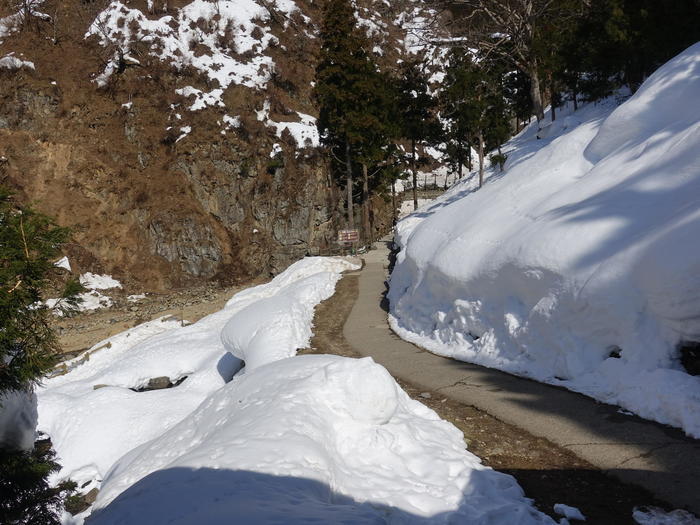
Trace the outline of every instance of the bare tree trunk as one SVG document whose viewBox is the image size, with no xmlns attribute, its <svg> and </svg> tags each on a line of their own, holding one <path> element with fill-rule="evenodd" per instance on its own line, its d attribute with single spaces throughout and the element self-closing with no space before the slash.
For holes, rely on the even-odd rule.
<svg viewBox="0 0 700 525">
<path fill-rule="evenodd" d="M 417 189 L 417 181 L 416 158 L 416 146 L 415 141 L 413 138 L 411 142 L 412 152 L 412 157 L 411 161 L 412 165 L 413 194 L 413 200 L 414 212 L 418 208 Z"/>
<path fill-rule="evenodd" d="M 395 184 L 395 180 L 392 180 L 391 186 L 392 198 L 392 225 L 395 225 L 397 221 L 397 212 L 396 214 L 397 206 L 396 195 Z"/>
<path fill-rule="evenodd" d="M 478 136 L 479 148 L 478 152 L 479 154 L 479 188 L 483 187 L 484 165 L 484 144 L 483 133 L 480 129 Z"/>
<path fill-rule="evenodd" d="M 58 43 L 57 28 L 59 12 L 59 3 L 57 3 L 54 11 L 54 15 L 52 20 L 53 28 L 53 37 L 52 42 L 55 46 Z"/>
<path fill-rule="evenodd" d="M 534 112 L 538 122 L 544 121 L 544 111 L 539 76 L 537 69 L 537 62 L 533 61 L 528 72 L 531 81 L 530 88 L 530 94 Z"/>
<path fill-rule="evenodd" d="M 577 93 L 576 90 L 572 90 L 572 94 L 574 111 L 577 111 L 578 109 Z"/>
<path fill-rule="evenodd" d="M 458 175 L 459 179 L 461 179 L 463 175 L 463 159 L 461 145 L 460 143 L 460 147 L 458 155 Z"/>
<path fill-rule="evenodd" d="M 472 152 L 471 143 L 467 143 L 467 166 L 469 173 L 473 169 L 472 154 Z"/>
<path fill-rule="evenodd" d="M 353 193 L 353 182 L 352 167 L 350 145 L 347 141 L 345 150 L 346 156 L 346 173 L 347 195 L 347 221 L 348 229 L 354 229 L 354 211 L 352 195 Z"/>
<path fill-rule="evenodd" d="M 363 222 L 362 226 L 364 234 L 365 241 L 371 244 L 372 242 L 372 234 L 370 224 L 370 209 L 369 194 L 368 171 L 366 163 L 362 163 L 363 182 L 362 187 L 362 214 Z"/>
</svg>

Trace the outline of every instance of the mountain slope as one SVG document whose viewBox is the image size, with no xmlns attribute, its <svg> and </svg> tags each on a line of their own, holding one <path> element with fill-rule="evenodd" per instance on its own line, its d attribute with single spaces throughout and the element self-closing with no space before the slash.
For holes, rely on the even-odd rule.
<svg viewBox="0 0 700 525">
<path fill-rule="evenodd" d="M 191 0 L 170 0 L 168 12 L 150 0 L 129 1 L 31 0 L 28 15 L 11 5 L 0 7 L 0 180 L 14 189 L 21 200 L 36 202 L 39 208 L 73 229 L 75 243 L 66 249 L 76 272 L 111 273 L 127 284 L 134 280 L 153 289 L 213 278 L 242 279 L 263 272 L 276 273 L 301 256 L 331 250 L 340 218 L 340 195 L 330 178 L 328 160 L 319 150 L 312 96 L 322 4 L 308 0 Z M 377 59 L 389 68 L 407 48 L 406 31 L 424 4 L 407 0 L 389 5 L 379 1 L 367 0 L 357 4 L 358 23 L 372 38 Z M 382 216 L 382 200 L 377 200 L 376 228 L 383 228 L 388 220 Z"/>
</svg>

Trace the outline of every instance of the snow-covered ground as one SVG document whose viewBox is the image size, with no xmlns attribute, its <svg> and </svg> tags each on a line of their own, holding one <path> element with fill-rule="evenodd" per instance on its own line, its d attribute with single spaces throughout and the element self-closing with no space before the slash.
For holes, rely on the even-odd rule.
<svg viewBox="0 0 700 525">
<path fill-rule="evenodd" d="M 118 288 L 122 288 L 121 283 L 109 275 L 101 275 L 88 272 L 79 277 L 80 284 L 87 290 L 76 295 L 80 301 L 74 309 L 75 311 L 82 312 L 91 311 L 104 308 L 108 308 L 112 306 L 113 302 L 111 297 L 104 294 L 101 291 Z M 60 316 L 64 315 L 64 309 L 65 301 L 60 298 L 49 298 L 45 302 L 46 307 L 54 310 L 54 314 Z M 70 264 L 67 258 L 65 257 L 55 263 L 55 266 L 70 270 Z"/>
<path fill-rule="evenodd" d="M 401 248 L 390 283 L 391 325 L 399 335 L 432 351 L 572 389 L 655 420 L 682 428 L 687 434 L 700 438 L 700 379 L 683 371 L 677 346 L 681 340 L 700 340 L 700 205 L 700 42 L 669 62 L 650 77 L 635 95 L 618 107 L 615 100 L 586 106 L 576 112 L 566 111 L 537 138 L 531 126 L 505 146 L 509 156 L 504 175 L 489 172 L 489 181 L 477 192 L 474 176 L 455 185 L 442 197 L 398 223 L 396 239 Z"/>
<path fill-rule="evenodd" d="M 233 518 L 239 523 L 446 523 L 457 520 L 477 524 L 554 524 L 551 519 L 537 511 L 512 477 L 492 470 L 465 449 L 462 433 L 423 405 L 408 398 L 385 369 L 368 358 L 356 359 L 322 355 L 294 356 L 297 348 L 309 345 L 314 306 L 332 294 L 342 271 L 359 267 L 348 259 L 315 257 L 299 261 L 269 283 L 240 292 L 220 311 L 186 328 L 173 321 L 156 320 L 125 332 L 95 346 L 89 359 L 65 375 L 48 380 L 39 391 L 39 429 L 51 436 L 63 468 L 57 478 L 71 477 L 86 489 L 101 486 L 89 523 L 220 523 Z M 165 376 L 179 385 L 168 389 L 136 392 L 152 378 Z M 81 524 L 85 516 L 65 516 L 65 523 Z"/>
<path fill-rule="evenodd" d="M 458 180 L 458 175 L 445 166 L 441 166 L 431 171 L 424 171 L 418 170 L 416 174 L 417 189 L 436 189 L 440 190 L 448 188 Z M 395 188 L 397 192 L 411 191 L 413 187 L 412 179 L 410 176 L 406 179 L 400 179 L 396 181 Z M 464 173 L 469 173 L 465 166 Z"/>
<path fill-rule="evenodd" d="M 313 355 L 280 360 L 240 375 L 205 400 L 195 412 L 167 432 L 119 460 L 105 480 L 91 522 L 99 525 L 117 523 L 220 523 L 223 515 L 235 516 L 238 523 L 426 523 L 461 519 L 466 523 L 554 523 L 531 507 L 513 478 L 484 467 L 476 457 L 465 451 L 461 432 L 406 395 L 384 369 L 371 360 Z"/>
<path fill-rule="evenodd" d="M 228 382 L 241 365 L 241 361 L 228 352 L 221 340 L 221 330 L 234 315 L 242 315 L 259 303 L 269 303 L 271 307 L 287 298 L 287 290 L 313 286 L 316 292 L 307 294 L 312 312 L 314 305 L 332 294 L 335 282 L 342 271 L 355 267 L 345 260 L 330 258 L 308 258 L 296 263 L 269 283 L 237 293 L 223 309 L 189 326 L 182 327 L 179 321 L 172 319 L 159 319 L 142 324 L 99 343 L 88 351 L 89 359 L 78 367 L 73 365 L 84 360 L 84 355 L 67 364 L 70 373 L 47 380 L 37 392 L 39 400 L 39 430 L 50 435 L 63 467 L 58 477 L 69 477 L 80 483 L 102 479 L 114 462 L 131 449 L 159 435 L 189 414 L 210 394 Z M 133 392 L 148 385 L 149 379 L 167 376 L 173 384 L 187 376 L 185 381 L 176 388 L 146 392 Z M 286 312 L 290 316 L 297 315 L 299 323 L 310 322 L 309 311 L 294 311 Z M 259 321 L 276 327 L 281 321 L 261 315 Z M 302 346 L 306 342 L 301 336 L 292 340 Z M 251 325 L 250 330 L 260 329 Z"/>
<path fill-rule="evenodd" d="M 399 219 L 403 218 L 414 212 L 413 205 L 413 199 L 402 201 L 399 210 Z M 423 207 L 432 202 L 432 199 L 418 198 L 418 209 Z"/>
</svg>

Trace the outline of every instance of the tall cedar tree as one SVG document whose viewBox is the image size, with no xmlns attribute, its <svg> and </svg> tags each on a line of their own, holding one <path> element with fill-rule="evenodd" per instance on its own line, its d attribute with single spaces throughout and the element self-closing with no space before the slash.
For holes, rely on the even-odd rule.
<svg viewBox="0 0 700 525">
<path fill-rule="evenodd" d="M 399 119 L 402 137 L 410 142 L 411 147 L 410 156 L 413 191 L 413 200 L 414 210 L 417 209 L 417 146 L 425 142 L 432 143 L 438 142 L 441 134 L 440 124 L 435 117 L 436 102 L 429 90 L 428 78 L 422 63 L 418 61 L 407 61 L 402 64 L 399 71 L 398 88 L 398 97 Z"/>
<path fill-rule="evenodd" d="M 356 113 L 357 122 L 362 128 L 355 144 L 356 153 L 355 158 L 362 168 L 362 210 L 364 239 L 367 243 L 372 243 L 373 220 L 373 213 L 371 209 L 371 196 L 373 189 L 380 186 L 387 165 L 391 163 L 395 151 L 394 142 L 399 133 L 399 124 L 396 118 L 397 104 L 397 94 L 393 80 L 385 74 L 375 69 L 372 73 L 367 75 L 356 87 L 357 91 L 362 94 L 365 102 L 360 111 Z"/>
<path fill-rule="evenodd" d="M 459 48 L 455 48 L 450 55 L 439 95 L 440 113 L 444 121 L 445 155 L 447 161 L 452 169 L 457 169 L 459 179 L 463 177 L 463 167 L 466 162 L 469 172 L 471 169 L 471 147 L 469 127 L 470 123 L 466 109 L 463 103 L 468 97 L 468 86 L 461 80 L 462 72 L 459 63 L 464 55 Z"/>
<path fill-rule="evenodd" d="M 56 361 L 57 343 L 49 322 L 49 311 L 40 306 L 41 293 L 48 283 L 49 274 L 55 270 L 52 261 L 57 256 L 59 247 L 67 238 L 68 231 L 55 225 L 51 219 L 28 208 L 17 206 L 8 192 L 0 188 L 0 403 L 5 392 L 16 390 L 31 390 Z M 64 483 L 54 488 L 48 487 L 47 476 L 59 469 L 50 450 L 26 452 L 7 448 L 0 451 L 0 491 L 3 495 L 0 504 L 0 523 L 57 524 L 62 499 L 74 486 L 70 483 Z M 73 281 L 69 281 L 62 296 L 70 303 L 72 295 L 81 288 Z"/>
<path fill-rule="evenodd" d="M 477 73 L 470 55 L 465 49 L 457 47 L 453 49 L 450 55 L 440 94 L 440 101 L 441 115 L 446 121 L 445 137 L 447 158 L 449 163 L 457 168 L 459 177 L 462 177 L 463 166 L 466 162 L 470 170 L 472 166 L 471 153 L 474 138 L 478 136 L 477 130 L 481 112 L 484 111 L 478 99 Z"/>
<path fill-rule="evenodd" d="M 441 94 L 441 112 L 447 122 L 446 139 L 448 160 L 452 165 L 456 165 L 461 178 L 463 161 L 470 158 L 472 143 L 476 146 L 479 157 L 479 186 L 483 186 L 485 148 L 497 147 L 509 137 L 512 112 L 509 107 L 512 103 L 507 100 L 506 80 L 509 74 L 502 59 L 491 57 L 476 60 L 470 51 L 460 48 L 454 48 L 450 56 Z"/>
<path fill-rule="evenodd" d="M 357 29 L 353 8 L 349 0 L 339 0 L 326 3 L 321 31 L 321 53 L 316 72 L 315 94 L 320 110 L 317 124 L 323 144 L 331 150 L 336 161 L 343 165 L 347 195 L 347 223 L 349 228 L 354 228 L 353 187 L 353 161 L 362 161 L 365 166 L 371 155 L 370 141 L 372 137 L 385 123 L 382 119 L 381 111 L 376 111 L 378 91 L 382 86 L 381 78 L 367 51 L 369 44 L 365 36 Z"/>
</svg>

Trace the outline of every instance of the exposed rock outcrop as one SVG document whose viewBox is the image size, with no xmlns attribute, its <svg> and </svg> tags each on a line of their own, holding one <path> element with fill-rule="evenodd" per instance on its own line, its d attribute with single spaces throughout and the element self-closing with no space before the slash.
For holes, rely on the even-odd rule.
<svg viewBox="0 0 700 525">
<path fill-rule="evenodd" d="M 251 15 L 229 0 L 176 0 L 168 13 L 153 11 L 145 0 L 119 1 L 38 0 L 33 8 L 45 15 L 34 17 L 29 24 L 2 25 L 14 7 L 0 8 L 0 57 L 12 53 L 20 67 L 0 71 L 0 183 L 11 187 L 22 201 L 30 202 L 73 230 L 74 243 L 66 248 L 74 271 L 104 271 L 152 290 L 212 279 L 234 282 L 262 274 L 276 273 L 301 256 L 339 250 L 333 241 L 342 222 L 342 197 L 331 178 L 328 159 L 318 148 L 312 93 L 322 5 L 310 0 L 250 2 Z M 365 0 L 357 4 L 361 26 L 376 42 L 377 60 L 395 64 L 404 45 L 406 14 L 420 8 L 423 2 L 407 0 L 390 4 Z M 387 213 L 378 208 L 376 228 L 386 223 Z M 386 202 L 376 198 L 376 207 L 388 207 Z"/>
</svg>

